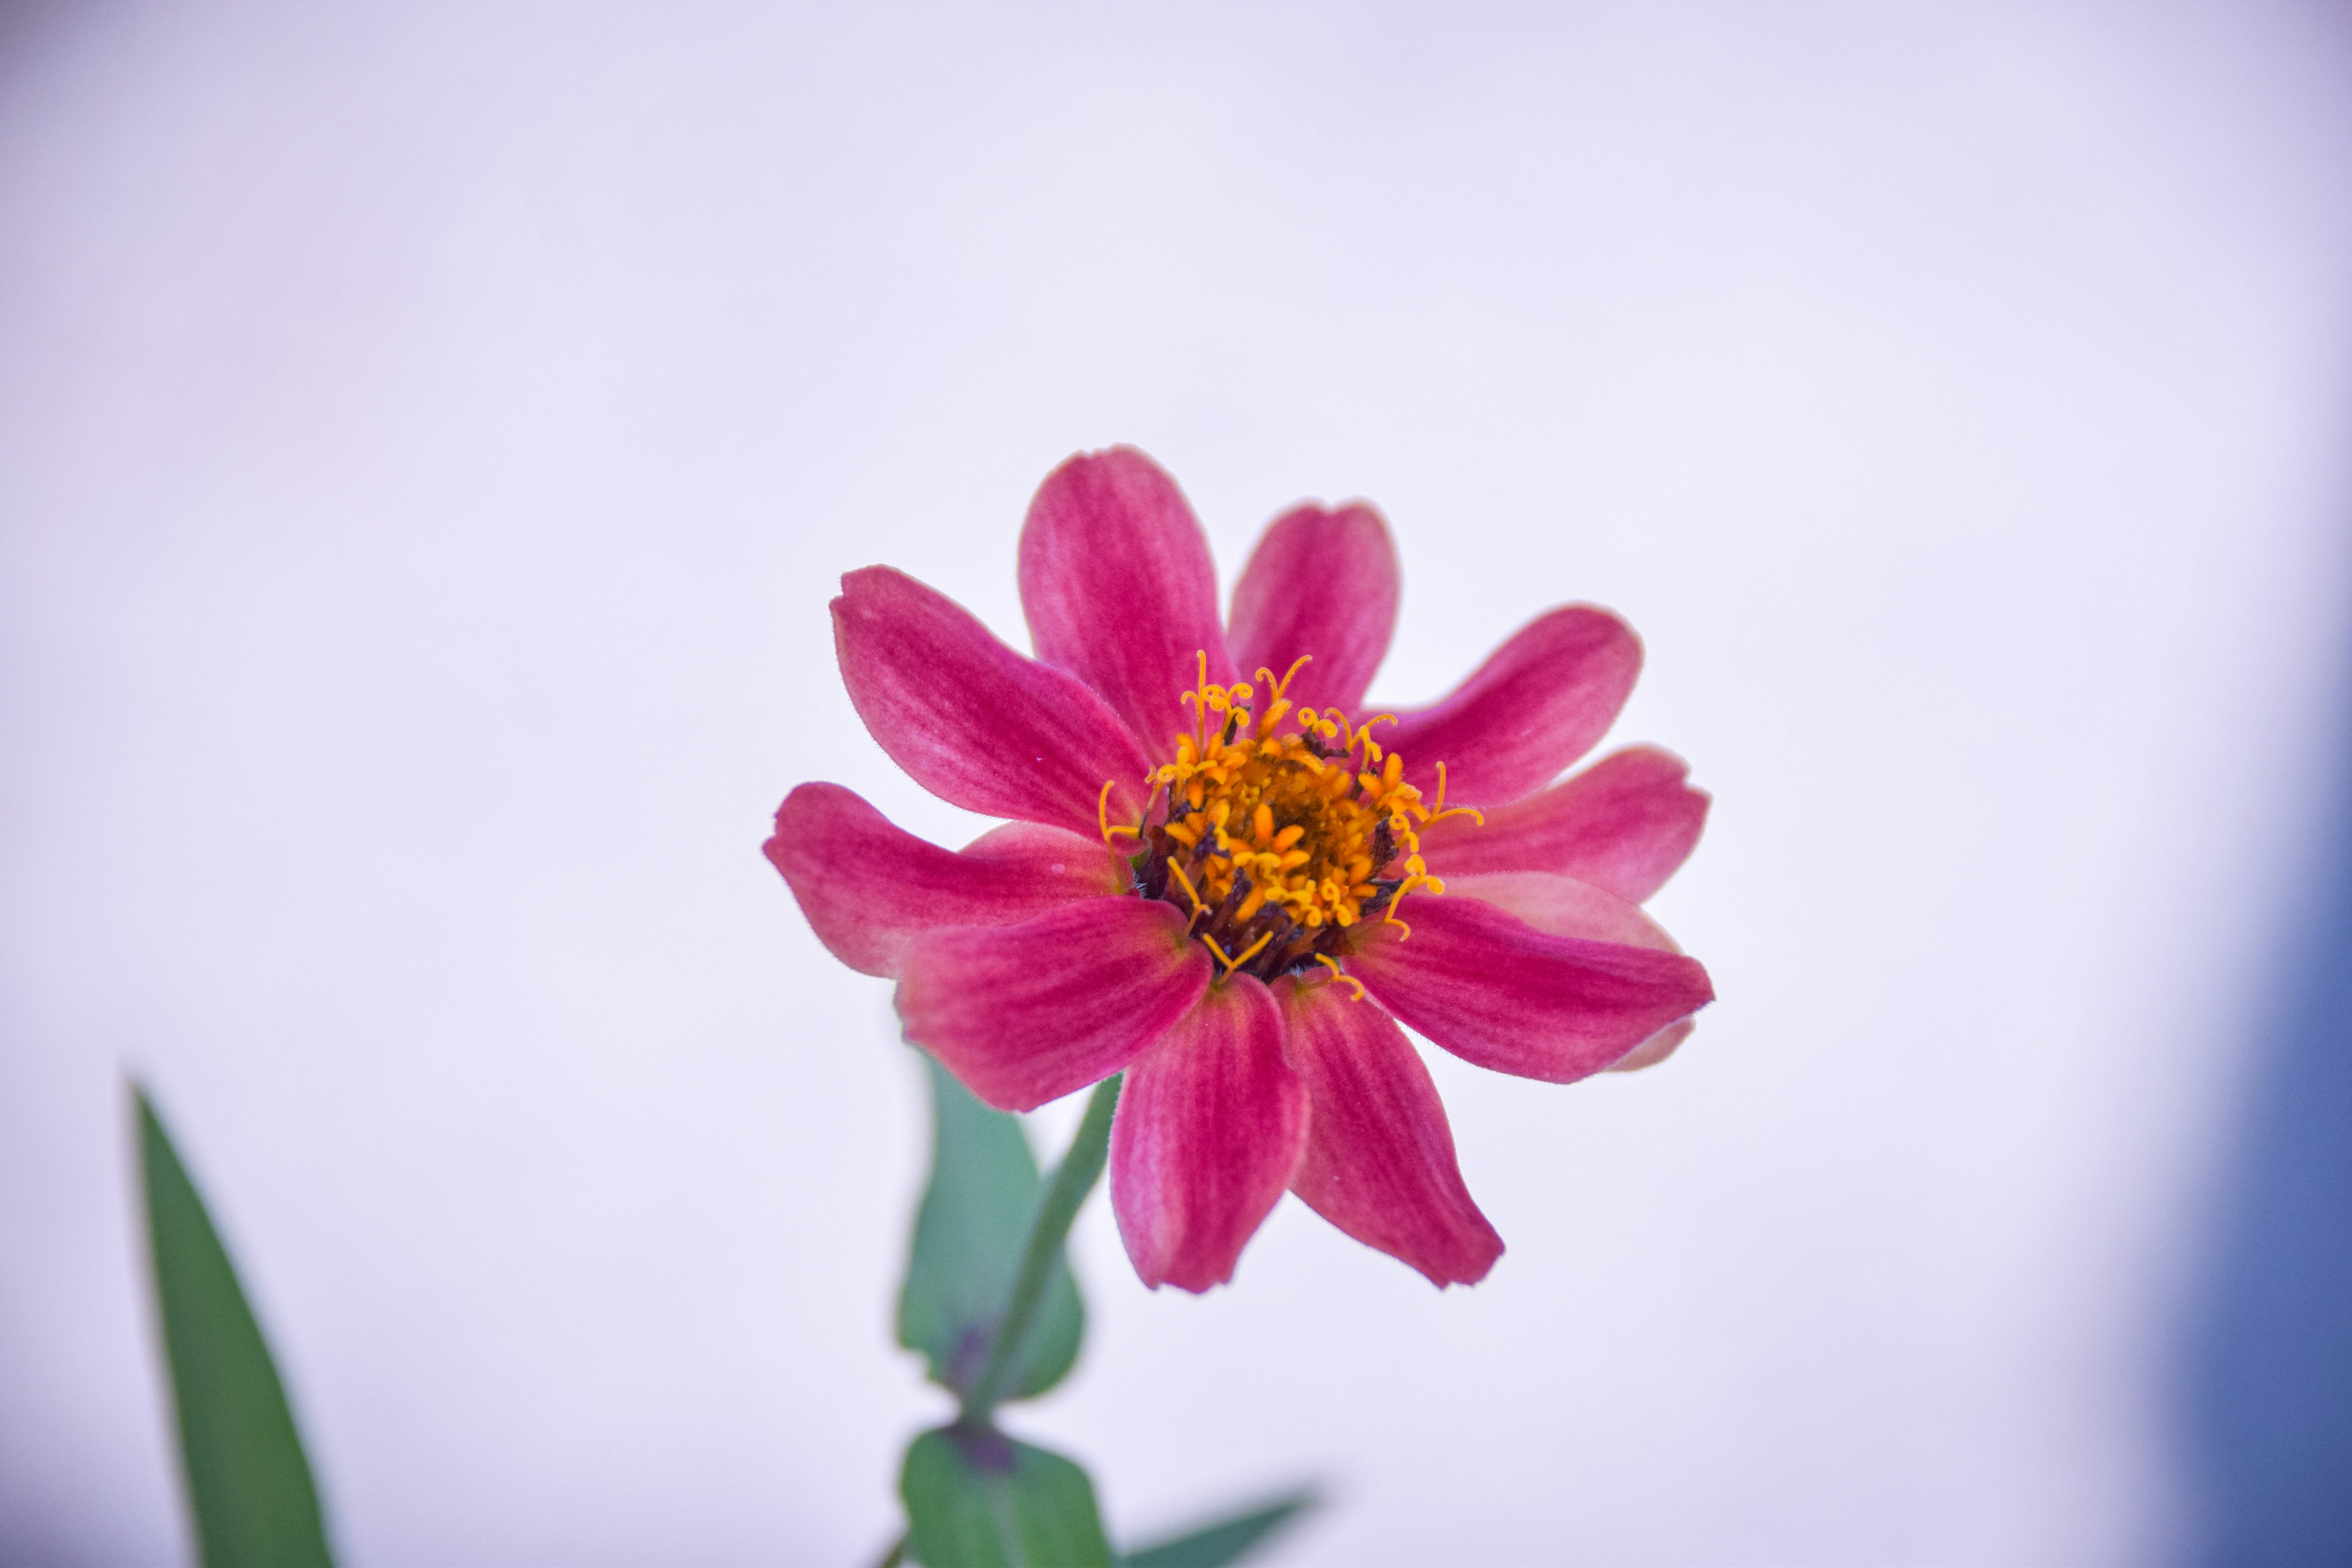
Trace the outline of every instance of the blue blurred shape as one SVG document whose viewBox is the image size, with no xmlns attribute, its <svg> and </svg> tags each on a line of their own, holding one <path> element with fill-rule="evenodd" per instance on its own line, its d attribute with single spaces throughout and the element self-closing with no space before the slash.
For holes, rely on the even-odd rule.
<svg viewBox="0 0 2352 1568">
<path fill-rule="evenodd" d="M 2197 1561 L 2221 1565 L 2352 1564 L 2352 765 L 2338 765 L 2336 792 L 2303 891 L 2314 917 L 2282 951 L 2281 987 L 2225 1205 L 2210 1278 L 2191 1342 L 2189 1396 L 2192 1451 L 2205 1492 Z"/>
</svg>

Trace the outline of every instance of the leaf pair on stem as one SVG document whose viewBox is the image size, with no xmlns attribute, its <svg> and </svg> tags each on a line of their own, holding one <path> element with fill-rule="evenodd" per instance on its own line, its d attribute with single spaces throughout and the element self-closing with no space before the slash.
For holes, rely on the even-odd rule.
<svg viewBox="0 0 2352 1568">
<path fill-rule="evenodd" d="M 909 1532 L 885 1561 L 908 1556 L 930 1568 L 1215 1568 L 1236 1561 L 1315 1500 L 1305 1489 L 1120 1558 L 1105 1538 L 1090 1479 L 1079 1465 L 1005 1435 L 993 1420 L 1002 1401 L 1042 1394 L 1068 1373 L 1084 1333 L 1084 1310 L 1064 1252 L 1067 1230 L 1102 1173 L 1121 1080 L 1115 1075 L 1095 1088 L 1069 1150 L 1049 1182 L 1042 1178 L 1019 1120 L 982 1103 L 926 1054 L 935 1116 L 935 1164 L 919 1215 L 899 1315 L 899 1342 L 927 1357 L 930 1378 L 958 1396 L 961 1408 L 955 1423 L 920 1435 L 909 1447 L 900 1479 Z"/>
</svg>

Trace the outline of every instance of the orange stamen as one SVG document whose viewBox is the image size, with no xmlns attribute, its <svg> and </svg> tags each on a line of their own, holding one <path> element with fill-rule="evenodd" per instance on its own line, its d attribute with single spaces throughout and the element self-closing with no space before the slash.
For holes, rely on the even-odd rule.
<svg viewBox="0 0 2352 1568">
<path fill-rule="evenodd" d="M 1229 976 L 1239 967 L 1265 948 L 1272 940 L 1274 932 L 1268 931 L 1237 956 L 1229 957 L 1213 939 L 1204 933 L 1201 939 L 1224 965 L 1224 974 Z"/>
<path fill-rule="evenodd" d="M 1114 835 L 1124 835 L 1143 843 L 1145 837 L 1140 819 L 1134 828 L 1123 825 L 1114 827 L 1109 824 L 1107 815 L 1108 796 L 1116 784 L 1116 780 L 1107 780 L 1098 797 L 1097 814 L 1099 829 L 1105 845 L 1117 852 L 1112 841 Z M 1147 805 L 1144 816 L 1148 817 L 1150 809 Z"/>
<path fill-rule="evenodd" d="M 1483 811 L 1472 806 L 1448 806 L 1445 803 L 1447 784 L 1447 764 L 1441 760 L 1437 764 L 1439 784 L 1436 798 L 1425 826 L 1431 826 L 1455 816 L 1469 816 L 1480 826 L 1484 826 Z"/>
<path fill-rule="evenodd" d="M 1344 982 L 1353 988 L 1349 1001 L 1354 1002 L 1362 1002 L 1367 994 L 1361 981 L 1343 971 L 1335 960 L 1327 955 L 1318 953 L 1315 955 L 1318 962 L 1327 967 L 1336 980 Z"/>
<path fill-rule="evenodd" d="M 1180 864 L 1171 859 L 1169 868 L 1192 900 L 1193 917 L 1197 918 L 1206 910 L 1200 895 Z"/>
<path fill-rule="evenodd" d="M 1204 649 L 1196 651 L 1194 689 L 1186 694 L 1194 733 L 1178 738 L 1173 759 L 1151 770 L 1150 799 L 1133 829 L 1109 823 L 1106 788 L 1097 812 L 1106 840 L 1133 838 L 1156 858 L 1146 873 L 1165 889 L 1167 900 L 1190 909 L 1187 929 L 1211 947 L 1226 976 L 1269 951 L 1293 955 L 1283 965 L 1290 970 L 1340 951 L 1340 933 L 1376 919 L 1410 935 L 1397 908 L 1411 892 L 1444 893 L 1421 858 L 1421 834 L 1435 820 L 1476 811 L 1445 805 L 1448 768 L 1440 763 L 1434 807 L 1407 778 L 1403 757 L 1371 739 L 1380 722 L 1399 723 L 1396 714 L 1375 714 L 1360 725 L 1338 709 L 1298 709 L 1286 694 L 1308 659 L 1297 658 L 1280 675 L 1260 667 L 1253 682 L 1212 683 Z M 1226 951 L 1252 926 L 1266 930 L 1238 955 Z M 1383 873 L 1391 862 L 1402 866 L 1402 880 L 1391 881 Z"/>
</svg>

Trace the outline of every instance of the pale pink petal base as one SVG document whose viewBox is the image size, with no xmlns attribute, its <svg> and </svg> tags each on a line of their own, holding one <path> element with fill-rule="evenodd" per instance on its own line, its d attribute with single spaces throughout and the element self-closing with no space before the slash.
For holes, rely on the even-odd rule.
<svg viewBox="0 0 2352 1568">
<path fill-rule="evenodd" d="M 1574 877 L 1639 904 L 1654 894 L 1684 862 L 1701 836 L 1710 797 L 1685 784 L 1687 766 L 1679 757 L 1654 746 L 1636 746 L 1612 754 L 1572 778 L 1516 803 L 1483 810 L 1484 826 L 1468 817 L 1451 817 L 1422 834 L 1422 852 L 1432 869 L 1445 877 L 1479 872 L 1538 870 Z M 1462 802 L 1479 804 L 1457 789 L 1453 792 Z"/>
<path fill-rule="evenodd" d="M 1159 762 L 1172 759 L 1174 738 L 1194 727 L 1181 697 L 1197 682 L 1199 655 L 1206 653 L 1210 679 L 1225 685 L 1234 679 L 1218 613 L 1214 566 L 1205 535 L 1174 480 L 1139 450 L 1119 447 L 1070 458 L 1045 479 L 1032 502 L 1019 542 L 1017 577 L 1036 657 L 1079 677 L 1102 696 Z"/>
<path fill-rule="evenodd" d="M 1515 801 L 1541 787 L 1600 741 L 1627 700 L 1640 670 L 1641 646 L 1629 626 L 1604 609 L 1577 605 L 1549 612 L 1517 632 L 1450 696 L 1427 708 L 1399 712 L 1397 726 L 1377 737 L 1405 758 L 1407 778 L 1429 795 L 1437 789 L 1436 763 L 1447 763 L 1449 803 L 1491 808 Z"/>
<path fill-rule="evenodd" d="M 950 926 L 992 926 L 1016 922 L 1073 900 L 1108 897 L 1122 891 L 1124 866 L 1098 841 L 1033 823 L 1008 824 L 990 832 L 959 855 L 898 829 L 868 803 L 841 785 L 814 782 L 796 788 L 780 807 L 765 853 L 785 879 L 819 940 L 844 963 L 865 973 L 894 977 L 908 943 L 922 931 Z"/>
<path fill-rule="evenodd" d="M 1633 1072 L 1658 1065 L 1675 1054 L 1695 1031 L 1696 1019 L 1686 1018 L 1653 1036 L 1606 1069 L 1612 1072 Z"/>
<path fill-rule="evenodd" d="M 929 1050 L 980 1098 L 1001 1110 L 1025 1110 L 1097 1081 L 1122 1068 L 1188 1013 L 1206 987 L 1213 963 L 1202 945 L 1185 936 L 1185 918 L 1163 902 L 1125 896 L 1074 901 L 1013 926 L 935 930 L 912 938 L 901 961 L 897 1003 L 908 1038 Z"/>
<path fill-rule="evenodd" d="M 1284 1061 L 1282 1016 L 1266 987 L 1248 976 L 1230 976 L 1215 985 L 1129 1067 L 1114 1122 L 1109 1153 L 1112 1203 L 1128 1252 L 1143 1283 L 1154 1289 L 1166 1282 L 1197 1293 L 1231 1279 L 1239 1254 L 1285 1190 L 1297 1163 L 1308 1121 L 1307 1089 Z"/>
<path fill-rule="evenodd" d="M 1286 1057 L 1307 1089 L 1311 1108 L 1306 1152 L 1290 1189 L 1341 1231 L 1413 1267 L 1438 1286 L 1475 1283 L 1485 1277 L 1504 1249 L 1501 1239 L 1473 1201 L 1460 1173 L 1448 1122 L 1434 1084 L 1413 1047 L 1389 1016 L 1340 984 L 1285 978 L 1274 987 L 1284 1014 Z"/>
<path fill-rule="evenodd" d="M 1375 509 L 1359 501 L 1331 511 L 1314 505 L 1298 506 L 1269 525 L 1235 584 L 1227 635 L 1234 663 L 1243 679 L 1255 680 L 1261 667 L 1280 678 L 1301 656 L 1311 656 L 1285 690 L 1301 707 L 1355 712 L 1388 648 L 1393 632 L 1401 592 L 1400 567 L 1385 524 Z"/>
<path fill-rule="evenodd" d="M 1604 1069 L 1666 1026 L 1693 1013 L 1713 997 L 1704 968 L 1688 957 L 1647 946 L 1552 935 L 1491 904 L 1451 893 L 1407 900 L 1402 914 L 1412 931 L 1409 941 L 1381 923 L 1370 926 L 1344 967 L 1402 1022 L 1473 1064 L 1516 1075 L 1564 1084 Z"/>
<path fill-rule="evenodd" d="M 1444 899 L 1471 899 L 1503 909 L 1537 930 L 1554 935 L 1680 952 L 1671 938 L 1641 907 L 1605 890 L 1570 878 L 1543 872 L 1516 871 L 1446 877 Z M 1412 921 L 1417 931 L 1421 912 L 1432 906 L 1415 902 Z"/>
<path fill-rule="evenodd" d="M 845 686 L 863 721 L 886 752 L 932 794 L 971 811 L 1096 833 L 1102 786 L 1112 782 L 1111 819 L 1133 822 L 1145 791 L 1139 787 L 1150 763 L 1128 729 L 1094 692 L 1074 675 L 1020 656 L 953 601 L 893 569 L 875 566 L 849 574 L 832 605 L 836 648 Z"/>
</svg>

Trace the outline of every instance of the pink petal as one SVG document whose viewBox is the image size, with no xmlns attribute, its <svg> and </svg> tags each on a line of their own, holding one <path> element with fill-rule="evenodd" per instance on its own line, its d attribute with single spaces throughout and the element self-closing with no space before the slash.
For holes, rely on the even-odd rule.
<svg viewBox="0 0 2352 1568">
<path fill-rule="evenodd" d="M 1298 1162 L 1309 1119 L 1307 1089 L 1284 1061 L 1282 1016 L 1266 987 L 1248 976 L 1235 974 L 1209 988 L 1198 1004 L 1129 1067 L 1113 1126 L 1109 1155 L 1114 1210 L 1130 1258 L 1147 1287 L 1171 1283 L 1198 1293 L 1230 1279 L 1241 1250 L 1280 1197 Z"/>
<path fill-rule="evenodd" d="M 1654 1066 L 1672 1056 L 1696 1029 L 1696 1020 L 1686 1018 L 1653 1036 L 1606 1069 L 1612 1072 L 1631 1072 Z"/>
<path fill-rule="evenodd" d="M 1385 524 L 1377 510 L 1360 501 L 1334 510 L 1302 504 L 1273 522 L 1260 540 L 1234 588 L 1227 637 L 1237 668 L 1249 679 L 1262 666 L 1279 678 L 1302 656 L 1312 656 L 1286 690 L 1299 706 L 1355 712 L 1391 640 L 1402 582 L 1396 555 Z"/>
<path fill-rule="evenodd" d="M 1213 964 L 1204 948 L 1186 936 L 1186 919 L 1165 902 L 1127 896 L 1068 902 L 1015 925 L 939 929 L 912 937 L 901 958 L 897 1003 L 908 1038 L 928 1049 L 981 1099 L 1000 1109 L 1024 1111 L 1117 1072 L 1189 1011 L 1206 986 Z"/>
<path fill-rule="evenodd" d="M 1681 951 L 1663 929 L 1637 906 L 1614 894 L 1571 879 L 1543 872 L 1502 872 L 1446 879 L 1446 897 L 1467 897 L 1502 908 L 1539 931 L 1554 935 L 1624 943 L 1677 952 Z M 1668 1058 L 1689 1037 L 1696 1027 L 1695 1019 L 1684 1018 L 1641 1043 L 1608 1068 L 1609 1071 L 1635 1071 Z"/>
<path fill-rule="evenodd" d="M 1031 504 L 1019 542 L 1019 585 L 1037 658 L 1081 678 L 1108 701 L 1157 761 L 1172 758 L 1174 739 L 1195 727 L 1181 697 L 1197 684 L 1199 653 L 1207 653 L 1209 679 L 1223 685 L 1235 680 L 1218 616 L 1215 574 L 1206 537 L 1173 479 L 1140 451 L 1122 447 L 1072 458 L 1047 478 Z"/>
<path fill-rule="evenodd" d="M 1398 725 L 1376 731 L 1376 739 L 1404 755 L 1408 778 L 1428 794 L 1437 786 L 1436 763 L 1447 763 L 1449 803 L 1489 808 L 1508 804 L 1537 790 L 1592 747 L 1607 731 L 1633 689 L 1641 663 L 1641 646 L 1630 628 L 1608 611 L 1576 605 L 1549 612 L 1517 632 L 1450 696 L 1427 708 L 1398 713 Z"/>
<path fill-rule="evenodd" d="M 1126 890 L 1126 867 L 1099 840 L 1034 824 L 1014 823 L 992 830 L 959 855 L 900 830 L 856 794 L 835 784 L 811 783 L 794 789 L 776 813 L 774 836 L 764 846 L 822 942 L 845 963 L 867 974 L 894 976 L 908 942 L 921 931 L 948 926 L 989 926 L 1013 923 L 1073 900 L 1111 896 Z"/>
<path fill-rule="evenodd" d="M 1468 817 L 1451 817 L 1422 834 L 1422 851 L 1432 868 L 1445 876 L 1493 871 L 1541 870 L 1573 877 L 1639 903 L 1648 898 L 1679 868 L 1701 837 L 1710 797 L 1685 783 L 1688 765 L 1670 752 L 1650 745 L 1616 752 L 1572 778 L 1509 805 L 1484 812 L 1484 826 Z"/>
<path fill-rule="evenodd" d="M 1144 792 L 1137 787 L 1151 765 L 1131 734 L 1097 696 L 1068 673 L 1024 658 L 1002 643 L 956 603 L 893 569 L 876 566 L 850 573 L 832 607 L 839 662 L 852 701 L 878 744 L 919 783 L 950 803 L 986 815 L 1023 818 L 1097 835 L 1097 806 L 1105 782 L 1112 782 L 1111 820 L 1134 821 Z"/>
<path fill-rule="evenodd" d="M 1688 957 L 1654 948 L 1549 934 L 1492 904 L 1450 893 L 1407 899 L 1402 916 L 1412 930 L 1409 941 L 1381 922 L 1369 925 L 1345 966 L 1402 1022 L 1466 1060 L 1500 1071 L 1556 1082 L 1570 1082 L 1609 1067 L 1657 1033 L 1706 1005 L 1714 995 L 1704 968 Z"/>
<path fill-rule="evenodd" d="M 1505 1249 L 1502 1241 L 1470 1196 L 1460 1173 L 1445 1111 L 1428 1070 L 1393 1020 L 1372 1003 L 1354 1001 L 1344 985 L 1285 978 L 1275 988 L 1283 1005 L 1286 1058 L 1307 1088 L 1311 1109 L 1305 1155 L 1290 1184 L 1293 1192 L 1341 1231 L 1413 1267 L 1440 1287 L 1481 1280 Z"/>
</svg>

